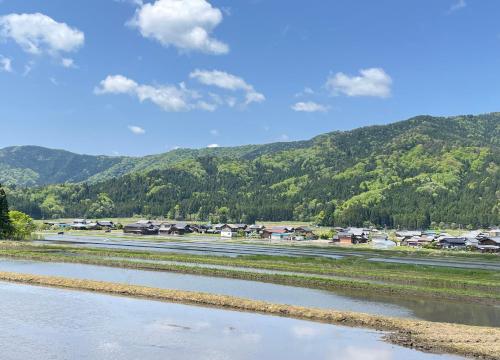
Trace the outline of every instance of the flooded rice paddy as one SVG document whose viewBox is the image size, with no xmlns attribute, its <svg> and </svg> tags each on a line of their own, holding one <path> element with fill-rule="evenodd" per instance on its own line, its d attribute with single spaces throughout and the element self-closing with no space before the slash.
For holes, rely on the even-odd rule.
<svg viewBox="0 0 500 360">
<path fill-rule="evenodd" d="M 184 290 L 212 293 L 285 304 L 368 313 L 378 315 L 398 317 L 417 318 L 426 320 L 489 326 L 500 326 L 500 307 L 497 306 L 414 298 L 406 298 L 341 290 L 335 292 L 243 280 L 221 278 L 168 272 L 127 269 L 82 264 L 68 263 L 39 262 L 23 260 L 0 259 L 0 271 L 53 276 L 61 276 L 71 278 L 106 281 L 125 284 L 138 285 L 160 288 Z"/>
<path fill-rule="evenodd" d="M 457 360 L 461 357 L 424 353 L 382 342 L 384 333 L 272 316 L 199 307 L 76 291 L 7 283 L 0 282 L 0 300 L 2 307 L 0 314 L 0 341 L 2 345 L 2 359 L 125 359 L 169 359 L 184 360 L 197 359 L 224 360 L 279 359 L 394 360 L 398 359 L 417 360 Z"/>
</svg>

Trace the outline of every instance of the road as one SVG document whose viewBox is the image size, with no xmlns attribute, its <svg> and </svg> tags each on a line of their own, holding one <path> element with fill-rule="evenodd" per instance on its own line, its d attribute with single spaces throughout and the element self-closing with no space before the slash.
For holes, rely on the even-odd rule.
<svg viewBox="0 0 500 360">
<path fill-rule="evenodd" d="M 214 255 L 235 257 L 241 255 L 297 256 L 323 257 L 337 259 L 347 256 L 364 256 L 368 261 L 395 263 L 438 266 L 461 268 L 496 270 L 500 271 L 500 261 L 492 261 L 473 259 L 434 258 L 430 259 L 419 257 L 407 257 L 395 256 L 391 253 L 349 250 L 341 250 L 333 248 L 317 248 L 282 245 L 252 244 L 244 244 L 225 242 L 218 240 L 198 240 L 181 241 L 177 240 L 167 241 L 144 240 L 130 239 L 114 236 L 107 239 L 99 236 L 61 235 L 46 235 L 44 240 L 37 240 L 37 242 L 53 244 L 63 244 L 86 247 L 151 251 Z"/>
</svg>

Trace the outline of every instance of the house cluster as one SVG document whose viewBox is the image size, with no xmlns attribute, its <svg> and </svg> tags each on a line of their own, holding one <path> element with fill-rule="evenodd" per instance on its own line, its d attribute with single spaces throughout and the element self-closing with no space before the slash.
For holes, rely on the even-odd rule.
<svg viewBox="0 0 500 360">
<path fill-rule="evenodd" d="M 91 221 L 84 219 L 75 219 L 71 222 L 56 222 L 48 221 L 44 222 L 44 224 L 52 227 L 56 227 L 61 229 L 82 230 L 111 230 L 116 228 L 116 224 L 114 222 L 105 220 Z"/>
<path fill-rule="evenodd" d="M 177 223 L 172 223 L 149 220 L 141 220 L 134 223 L 125 225 L 123 229 L 124 233 L 147 235 L 182 235 L 190 233 L 211 234 L 220 234 L 221 237 L 226 238 L 240 237 L 255 238 L 277 240 L 311 240 L 318 239 L 311 228 L 304 226 L 292 227 L 294 226 L 278 226 L 266 227 L 262 225 L 255 224 L 251 225 L 243 224 L 229 224 L 225 223 L 217 224 L 199 224 Z"/>
<path fill-rule="evenodd" d="M 464 249 L 477 250 L 483 252 L 500 252 L 500 229 L 492 229 L 484 231 L 478 230 L 464 233 L 459 236 L 453 236 L 445 232 L 427 231 L 397 231 L 396 236 L 397 238 L 403 246 L 409 246 L 420 247 L 428 245 L 431 245 L 438 248 L 449 249 Z"/>
</svg>

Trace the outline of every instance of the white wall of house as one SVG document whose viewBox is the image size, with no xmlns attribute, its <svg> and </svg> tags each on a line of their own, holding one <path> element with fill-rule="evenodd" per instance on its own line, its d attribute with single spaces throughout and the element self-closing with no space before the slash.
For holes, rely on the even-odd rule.
<svg viewBox="0 0 500 360">
<path fill-rule="evenodd" d="M 221 237 L 233 237 L 237 236 L 237 233 L 235 233 L 229 230 L 225 230 L 221 231 Z"/>
</svg>

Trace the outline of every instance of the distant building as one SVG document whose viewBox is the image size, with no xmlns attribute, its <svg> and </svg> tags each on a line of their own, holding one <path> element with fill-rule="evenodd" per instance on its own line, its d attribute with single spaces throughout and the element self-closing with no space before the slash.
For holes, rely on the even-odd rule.
<svg viewBox="0 0 500 360">
<path fill-rule="evenodd" d="M 464 237 L 440 237 L 438 241 L 438 243 L 441 248 L 452 249 L 461 249 L 466 247 L 466 240 L 468 240 Z"/>
<path fill-rule="evenodd" d="M 124 234 L 125 233 L 141 235 L 153 235 L 158 234 L 159 230 L 159 226 L 155 225 L 152 221 L 148 220 L 141 220 L 134 223 L 125 225 L 123 229 Z"/>
</svg>

